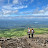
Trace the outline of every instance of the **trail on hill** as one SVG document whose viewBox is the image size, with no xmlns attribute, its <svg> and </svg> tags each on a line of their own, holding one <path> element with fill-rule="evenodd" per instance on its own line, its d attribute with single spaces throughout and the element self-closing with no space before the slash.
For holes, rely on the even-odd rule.
<svg viewBox="0 0 48 48">
<path fill-rule="evenodd" d="M 45 35 L 35 35 L 34 38 L 30 38 L 29 40 L 28 36 L 21 37 L 17 38 L 0 38 L 0 48 L 48 48 L 48 34 L 43 34 Z"/>
</svg>

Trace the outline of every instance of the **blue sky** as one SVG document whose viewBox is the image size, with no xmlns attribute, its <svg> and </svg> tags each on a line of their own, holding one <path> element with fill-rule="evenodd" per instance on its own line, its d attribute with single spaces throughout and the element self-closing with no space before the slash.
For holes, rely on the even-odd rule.
<svg viewBox="0 0 48 48">
<path fill-rule="evenodd" d="M 46 15 L 48 16 L 48 0 L 0 0 L 0 17 L 4 17 L 5 15 L 5 17 L 12 16 L 10 17 L 15 16 L 45 16 L 43 15 L 47 16 Z"/>
</svg>

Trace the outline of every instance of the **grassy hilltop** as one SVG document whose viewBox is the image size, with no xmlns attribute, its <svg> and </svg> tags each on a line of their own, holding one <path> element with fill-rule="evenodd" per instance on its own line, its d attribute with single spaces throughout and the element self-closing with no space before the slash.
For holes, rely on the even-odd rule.
<svg viewBox="0 0 48 48">
<path fill-rule="evenodd" d="M 10 29 L 0 30 L 0 37 L 20 37 L 26 35 L 27 35 L 27 29 L 21 28 L 17 29 Z M 42 34 L 47 33 L 48 35 L 48 28 L 34 28 L 35 32 L 35 34 Z"/>
</svg>

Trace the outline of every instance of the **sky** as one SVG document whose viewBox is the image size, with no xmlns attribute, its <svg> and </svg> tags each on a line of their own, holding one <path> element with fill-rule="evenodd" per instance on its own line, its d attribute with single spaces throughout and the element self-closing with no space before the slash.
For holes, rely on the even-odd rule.
<svg viewBox="0 0 48 48">
<path fill-rule="evenodd" d="M 0 18 L 3 17 L 8 17 L 21 16 L 48 16 L 48 0 L 0 0 Z"/>
</svg>

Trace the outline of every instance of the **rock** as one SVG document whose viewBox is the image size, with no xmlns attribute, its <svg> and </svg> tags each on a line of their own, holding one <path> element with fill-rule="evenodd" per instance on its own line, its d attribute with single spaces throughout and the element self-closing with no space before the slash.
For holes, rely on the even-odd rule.
<svg viewBox="0 0 48 48">
<path fill-rule="evenodd" d="M 29 45 L 30 47 L 30 42 Z"/>
<path fill-rule="evenodd" d="M 0 47 L 1 48 L 1 45 Z"/>
<path fill-rule="evenodd" d="M 5 40 L 10 40 L 12 38 L 8 38 Z"/>
<path fill-rule="evenodd" d="M 48 42 L 48 40 L 43 38 L 33 38 L 27 39 L 29 38 L 25 39 L 27 38 L 11 38 L 13 39 L 8 38 L 1 38 L 0 40 L 2 39 L 3 41 L 0 41 L 0 46 L 0 48 L 2 47 L 3 48 L 37 48 L 37 47 L 41 48 L 45 48 L 47 46 L 47 48 L 48 48 L 48 43 L 47 45 Z M 7 39 L 7 41 L 4 41 L 5 40 Z"/>
<path fill-rule="evenodd" d="M 23 48 L 21 47 L 16 47 L 19 48 Z"/>
<path fill-rule="evenodd" d="M 46 40 L 45 41 L 48 45 L 48 40 Z"/>
<path fill-rule="evenodd" d="M 25 48 L 24 44 L 22 47 L 23 48 Z"/>
</svg>

